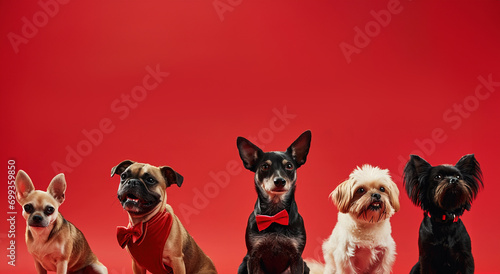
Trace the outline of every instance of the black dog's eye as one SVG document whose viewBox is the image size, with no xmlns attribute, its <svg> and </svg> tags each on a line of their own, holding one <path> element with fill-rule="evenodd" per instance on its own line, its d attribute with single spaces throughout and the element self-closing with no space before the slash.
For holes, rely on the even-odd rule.
<svg viewBox="0 0 500 274">
<path fill-rule="evenodd" d="M 53 214 L 55 210 L 54 207 L 50 206 L 47 206 L 44 211 L 44 212 L 45 215 L 49 215 Z"/>
<path fill-rule="evenodd" d="M 285 164 L 285 168 L 289 170 L 293 169 L 293 164 L 289 162 Z"/>
<path fill-rule="evenodd" d="M 365 192 L 365 189 L 364 188 L 360 188 L 357 190 L 358 191 L 356 192 L 361 194 Z"/>
<path fill-rule="evenodd" d="M 120 175 L 121 179 L 125 180 L 127 178 L 127 174 L 125 173 L 123 173 Z"/>
<path fill-rule="evenodd" d="M 29 214 L 33 213 L 34 212 L 34 208 L 32 204 L 26 204 L 25 206 L 24 204 L 24 208 L 23 206 L 25 212 Z"/>
<path fill-rule="evenodd" d="M 385 188 L 384 187 L 380 187 L 380 190 L 381 192 L 385 192 Z"/>
<path fill-rule="evenodd" d="M 435 179 L 440 180 L 442 179 L 442 176 L 441 175 L 437 175 L 436 174 Z"/>
<path fill-rule="evenodd" d="M 457 175 L 456 178 L 459 179 L 462 177 L 459 175 Z"/>
<path fill-rule="evenodd" d="M 146 183 L 151 184 L 151 185 L 156 183 L 156 181 L 153 177 L 149 177 L 146 179 Z"/>
<path fill-rule="evenodd" d="M 263 165 L 262 163 L 261 169 L 264 171 L 268 171 L 270 167 L 270 165 L 266 163 L 264 163 Z"/>
</svg>

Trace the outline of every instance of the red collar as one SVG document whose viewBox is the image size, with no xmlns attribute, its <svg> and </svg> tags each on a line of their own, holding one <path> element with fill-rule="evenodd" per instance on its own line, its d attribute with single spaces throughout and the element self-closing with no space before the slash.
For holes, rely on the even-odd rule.
<svg viewBox="0 0 500 274">
<path fill-rule="evenodd" d="M 128 227 L 120 226 L 117 227 L 117 238 L 120 245 L 123 249 L 128 243 L 134 243 L 141 242 L 149 227 L 156 225 L 159 223 L 164 224 L 162 223 L 167 223 L 170 228 L 173 221 L 172 215 L 165 210 L 158 213 L 145 223 L 141 222 L 133 226 L 129 221 Z"/>
<path fill-rule="evenodd" d="M 446 215 L 448 214 L 444 214 L 440 217 L 442 218 L 435 218 L 435 220 L 439 220 L 441 222 L 447 222 L 448 220 L 452 220 L 453 223 L 458 222 L 459 218 L 460 217 L 454 214 L 452 214 Z M 432 218 L 431 214 L 427 211 L 425 211 L 424 214 L 430 218 L 432 219 Z M 448 218 L 448 216 L 452 217 L 453 218 Z"/>
</svg>

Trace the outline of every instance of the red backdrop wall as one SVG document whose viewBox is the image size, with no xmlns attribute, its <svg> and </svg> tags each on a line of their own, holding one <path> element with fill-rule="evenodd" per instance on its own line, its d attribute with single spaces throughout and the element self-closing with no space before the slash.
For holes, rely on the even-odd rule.
<svg viewBox="0 0 500 274">
<path fill-rule="evenodd" d="M 185 177 L 184 186 L 168 188 L 168 201 L 193 237 L 213 260 L 221 273 L 234 273 L 245 253 L 244 236 L 246 222 L 256 199 L 252 173 L 243 169 L 236 148 L 236 136 L 246 136 L 266 150 L 283 150 L 305 130 L 312 129 L 313 137 L 308 161 L 298 172 L 297 203 L 305 222 L 308 239 L 303 257 L 322 260 L 320 247 L 335 225 L 337 210 L 328 198 L 329 193 L 358 165 L 367 163 L 388 169 L 402 191 L 401 169 L 411 153 L 419 154 L 433 164 L 454 163 L 464 154 L 475 153 L 483 171 L 485 187 L 463 220 L 471 236 L 477 274 L 498 272 L 499 245 L 497 209 L 500 187 L 495 178 L 498 164 L 500 70 L 499 1 L 377 1 L 190 1 L 70 1 L 42 0 L 30 2 L 1 1 L 0 8 L 1 99 L 0 103 L 2 139 L 0 154 L 4 167 L 0 211 L 6 220 L 15 215 L 14 232 L 10 232 L 10 223 L 3 221 L 0 233 L 0 272 L 33 273 L 34 266 L 23 239 L 25 224 L 18 204 L 13 211 L 8 208 L 8 159 L 15 160 L 15 168 L 26 170 L 38 188 L 45 189 L 53 175 L 64 171 L 68 182 L 67 199 L 60 209 L 64 216 L 83 231 L 96 254 L 112 273 L 131 273 L 129 256 L 116 243 L 115 226 L 127 224 L 127 217 L 116 199 L 118 178 L 110 178 L 110 168 L 125 159 L 171 166 Z M 400 192 L 401 209 L 391 220 L 398 253 L 393 273 L 407 273 L 418 258 L 417 241 L 422 212 L 410 203 L 406 193 Z M 9 266 L 10 239 L 15 234 L 15 266 Z"/>
</svg>

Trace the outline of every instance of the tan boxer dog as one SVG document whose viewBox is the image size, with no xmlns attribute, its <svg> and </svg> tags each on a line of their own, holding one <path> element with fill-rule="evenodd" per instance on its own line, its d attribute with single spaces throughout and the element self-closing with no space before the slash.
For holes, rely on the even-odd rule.
<svg viewBox="0 0 500 274">
<path fill-rule="evenodd" d="M 111 176 L 120 175 L 120 183 L 117 193 L 120 202 L 129 215 L 129 227 L 118 227 L 117 231 L 118 241 L 122 248 L 126 248 L 132 257 L 132 267 L 134 273 L 146 273 L 146 269 L 152 273 L 217 273 L 212 260 L 205 254 L 188 233 L 175 214 L 171 206 L 166 203 L 167 197 L 166 188 L 174 184 L 181 186 L 184 178 L 168 166 L 157 167 L 147 164 L 126 160 L 111 169 Z"/>
</svg>

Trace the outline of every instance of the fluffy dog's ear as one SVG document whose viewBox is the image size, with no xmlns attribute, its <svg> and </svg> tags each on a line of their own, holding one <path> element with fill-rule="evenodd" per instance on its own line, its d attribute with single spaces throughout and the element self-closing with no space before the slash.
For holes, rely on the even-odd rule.
<svg viewBox="0 0 500 274">
<path fill-rule="evenodd" d="M 335 189 L 330 195 L 330 197 L 341 213 L 348 213 L 349 211 L 350 206 L 352 198 L 352 190 L 353 182 L 350 180 L 346 180 L 335 188 Z"/>
<path fill-rule="evenodd" d="M 255 172 L 257 168 L 256 164 L 257 166 L 258 161 L 262 156 L 263 155 L 263 151 L 255 145 L 248 140 L 242 137 L 238 137 L 237 140 L 237 145 L 239 152 L 240 157 L 242 160 L 245 167 L 246 168 L 253 172 Z"/>
<path fill-rule="evenodd" d="M 429 170 L 433 167 L 422 158 L 416 155 L 411 155 L 409 160 L 404 169 L 404 182 L 405 189 L 409 197 L 414 204 L 418 206 L 421 206 L 424 194 L 424 189 Z"/>
<path fill-rule="evenodd" d="M 312 135 L 310 130 L 307 130 L 298 137 L 288 148 L 286 152 L 287 153 L 291 155 L 298 165 L 297 168 L 304 164 L 306 161 L 307 156 L 309 151 L 311 139 L 311 135 Z"/>
<path fill-rule="evenodd" d="M 111 177 L 112 177 L 116 174 L 120 175 L 131 165 L 136 162 L 129 160 L 124 160 L 116 166 L 111 169 Z"/>
<path fill-rule="evenodd" d="M 161 168 L 160 166 L 160 170 L 167 183 L 167 187 L 172 186 L 170 185 L 175 184 L 179 186 L 180 188 L 183 182 L 183 176 L 182 176 L 171 168 L 171 167 L 166 166 L 162 166 Z"/>
<path fill-rule="evenodd" d="M 398 212 L 400 208 L 399 195 L 399 190 L 397 186 L 394 182 L 390 181 L 389 197 L 391 205 L 395 211 L 396 212 Z"/>
<path fill-rule="evenodd" d="M 475 198 L 481 186 L 484 186 L 482 180 L 482 172 L 479 164 L 475 158 L 474 154 L 469 154 L 464 156 L 456 163 L 455 167 L 460 170 L 464 179 L 471 188 L 473 196 L 472 198 Z"/>
</svg>

